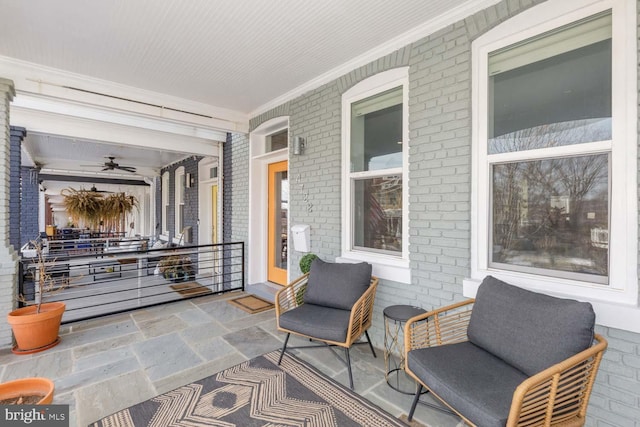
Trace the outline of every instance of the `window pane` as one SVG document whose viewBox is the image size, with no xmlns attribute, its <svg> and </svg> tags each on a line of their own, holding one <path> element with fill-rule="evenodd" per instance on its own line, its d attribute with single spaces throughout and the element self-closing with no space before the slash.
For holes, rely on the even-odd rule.
<svg viewBox="0 0 640 427">
<path fill-rule="evenodd" d="M 266 152 L 276 151 L 288 147 L 288 130 L 284 130 L 277 133 L 270 135 L 266 137 Z"/>
<path fill-rule="evenodd" d="M 402 86 L 352 104 L 351 117 L 351 172 L 357 172 L 402 167 Z"/>
<path fill-rule="evenodd" d="M 493 215 L 492 220 L 492 264 L 501 263 L 500 268 L 561 277 L 578 278 L 604 284 L 608 275 L 609 219 L 609 177 L 608 154 L 556 159 L 493 165 L 492 188 Z"/>
<path fill-rule="evenodd" d="M 402 179 L 400 175 L 366 179 L 354 180 L 353 199 L 353 237 L 354 247 L 378 250 L 381 252 L 402 253 Z"/>
<path fill-rule="evenodd" d="M 583 143 L 611 139 L 612 65 L 611 22 L 610 13 L 573 24 L 491 54 L 489 58 L 489 100 L 488 153 L 490 154 Z"/>
</svg>

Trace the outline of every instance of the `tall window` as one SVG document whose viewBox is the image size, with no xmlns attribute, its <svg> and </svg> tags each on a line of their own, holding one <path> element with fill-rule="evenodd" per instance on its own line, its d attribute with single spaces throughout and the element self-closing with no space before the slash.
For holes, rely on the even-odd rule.
<svg viewBox="0 0 640 427">
<path fill-rule="evenodd" d="M 473 52 L 481 57 L 474 64 L 478 67 L 479 89 L 476 100 L 475 167 L 478 184 L 474 197 L 476 212 L 475 233 L 476 239 L 472 275 L 496 274 L 521 279 L 523 283 L 564 293 L 591 294 L 616 299 L 622 290 L 628 287 L 625 264 L 628 238 L 635 239 L 627 226 L 634 203 L 629 204 L 625 188 L 635 188 L 624 158 L 629 148 L 635 149 L 636 140 L 625 135 L 625 84 L 623 63 L 612 54 L 622 44 L 613 30 L 614 11 L 608 9 L 593 13 L 579 11 L 559 25 L 500 47 L 491 42 Z M 580 285 L 583 290 L 569 288 Z"/>
<path fill-rule="evenodd" d="M 162 234 L 168 234 L 169 231 L 168 226 L 169 200 L 169 172 L 165 172 L 162 176 L 161 187 L 161 202 L 162 210 L 161 214 L 162 222 Z"/>
<path fill-rule="evenodd" d="M 369 260 L 384 265 L 401 266 L 400 262 L 408 260 L 406 182 L 408 133 L 406 100 L 407 94 L 407 69 L 396 69 L 363 81 L 343 95 L 344 183 L 344 233 L 343 255 L 349 258 L 365 257 Z M 389 278 L 399 278 L 391 273 Z"/>
<path fill-rule="evenodd" d="M 182 165 L 181 167 L 177 168 L 175 172 L 175 235 L 176 236 L 181 233 L 184 227 L 184 218 L 185 196 L 186 181 L 185 178 L 185 169 Z"/>
</svg>

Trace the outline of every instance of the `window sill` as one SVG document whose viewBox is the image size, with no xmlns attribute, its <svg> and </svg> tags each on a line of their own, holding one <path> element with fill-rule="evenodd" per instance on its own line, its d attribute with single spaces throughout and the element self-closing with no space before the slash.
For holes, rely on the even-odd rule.
<svg viewBox="0 0 640 427">
<path fill-rule="evenodd" d="M 411 278 L 409 261 L 401 259 L 381 256 L 376 254 L 360 253 L 351 252 L 336 258 L 336 262 L 346 263 L 369 262 L 372 266 L 372 274 L 380 279 L 388 280 L 400 283 L 411 284 Z"/>
<path fill-rule="evenodd" d="M 619 329 L 636 333 L 640 333 L 640 307 L 633 305 L 628 305 L 620 303 L 581 298 L 575 296 L 559 295 L 552 295 L 559 297 L 577 299 L 591 303 L 596 314 L 596 324 L 607 327 Z M 463 280 L 463 296 L 470 298 L 475 298 L 481 280 L 467 278 Z M 552 294 L 548 292 L 541 292 L 539 289 L 525 288 L 531 291 Z"/>
</svg>

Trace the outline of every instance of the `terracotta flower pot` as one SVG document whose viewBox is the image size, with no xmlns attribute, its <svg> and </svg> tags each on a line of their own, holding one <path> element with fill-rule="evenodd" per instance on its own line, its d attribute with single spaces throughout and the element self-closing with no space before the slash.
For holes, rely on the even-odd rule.
<svg viewBox="0 0 640 427">
<path fill-rule="evenodd" d="M 61 302 L 49 302 L 41 305 L 40 313 L 36 313 L 38 307 L 34 306 L 25 307 L 12 311 L 8 316 L 8 321 L 12 328 L 17 345 L 11 350 L 16 354 L 29 354 L 45 350 L 59 344 L 59 339 L 58 334 L 62 316 L 65 310 L 65 304 Z"/>
<path fill-rule="evenodd" d="M 15 380 L 3 383 L 0 383 L 0 400 L 16 398 L 20 396 L 38 395 L 42 395 L 43 397 L 37 404 L 43 405 L 52 403 L 55 388 L 53 382 L 46 378 L 33 377 Z"/>
</svg>

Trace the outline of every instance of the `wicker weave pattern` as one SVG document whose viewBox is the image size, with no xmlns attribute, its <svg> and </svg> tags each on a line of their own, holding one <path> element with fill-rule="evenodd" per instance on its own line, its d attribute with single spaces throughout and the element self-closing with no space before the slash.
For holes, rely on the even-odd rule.
<svg viewBox="0 0 640 427">
<path fill-rule="evenodd" d="M 514 394 L 506 427 L 563 426 L 580 426 L 584 425 L 588 401 L 602 356 L 607 346 L 606 340 L 596 333 L 595 338 L 596 344 L 584 351 L 529 378 L 519 385 Z M 471 299 L 416 316 L 408 321 L 405 326 L 405 358 L 410 350 L 433 346 L 451 344 L 468 340 L 466 333 L 474 301 Z M 428 389 L 430 388 L 407 367 L 406 372 Z M 459 413 L 458 414 L 468 425 L 475 425 Z M 443 403 L 457 413 L 455 409 L 443 401 Z"/>
<path fill-rule="evenodd" d="M 348 348 L 371 326 L 373 315 L 373 308 L 378 282 L 378 278 L 372 277 L 370 286 L 360 298 L 356 302 L 351 310 L 350 318 L 350 322 L 346 338 L 344 342 L 338 342 L 327 340 L 321 340 L 334 345 Z M 316 339 L 318 338 L 306 335 L 280 327 L 279 321 L 281 314 L 304 304 L 304 296 L 308 279 L 308 272 L 277 292 L 275 299 L 277 326 L 280 331 L 294 334 L 308 338 Z"/>
</svg>

